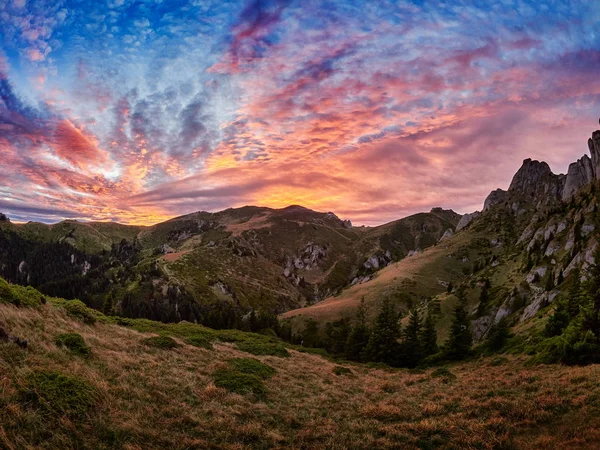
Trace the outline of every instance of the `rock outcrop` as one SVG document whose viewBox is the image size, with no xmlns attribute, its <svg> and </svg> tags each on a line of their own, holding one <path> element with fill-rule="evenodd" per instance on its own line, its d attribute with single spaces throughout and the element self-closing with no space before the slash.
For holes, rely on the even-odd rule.
<svg viewBox="0 0 600 450">
<path fill-rule="evenodd" d="M 567 174 L 562 194 L 562 199 L 565 201 L 569 200 L 579 189 L 591 182 L 595 179 L 594 170 L 592 159 L 586 155 L 585 155 L 576 162 L 570 164 Z"/>
<path fill-rule="evenodd" d="M 485 200 L 484 205 L 484 212 L 492 207 L 505 201 L 507 194 L 507 192 L 501 189 L 497 189 L 492 191 Z"/>
<path fill-rule="evenodd" d="M 476 212 L 466 214 L 462 216 L 459 222 L 456 227 L 455 231 L 457 232 L 465 228 L 475 219 L 480 215 L 480 212 L 476 211 Z"/>
</svg>

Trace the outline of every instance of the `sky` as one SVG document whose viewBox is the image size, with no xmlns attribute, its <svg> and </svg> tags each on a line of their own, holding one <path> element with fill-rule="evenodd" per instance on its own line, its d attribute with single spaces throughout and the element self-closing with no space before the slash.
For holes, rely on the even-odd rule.
<svg viewBox="0 0 600 450">
<path fill-rule="evenodd" d="M 494 1 L 157 0 L 0 0 L 0 210 L 16 221 L 102 220 L 145 225 L 199 210 L 216 211 L 250 204 L 280 208 L 294 203 L 322 211 L 332 211 L 356 224 L 375 225 L 439 206 L 463 213 L 479 210 L 489 191 L 507 186 L 524 158 L 546 160 L 557 174 L 587 151 L 587 141 L 600 117 L 600 8 L 597 1 Z"/>
</svg>

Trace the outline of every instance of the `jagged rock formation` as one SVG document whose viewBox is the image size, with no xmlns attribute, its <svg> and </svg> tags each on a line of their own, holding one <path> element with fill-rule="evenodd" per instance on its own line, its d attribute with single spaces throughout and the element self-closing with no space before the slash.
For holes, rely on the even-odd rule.
<svg viewBox="0 0 600 450">
<path fill-rule="evenodd" d="M 457 232 L 465 228 L 475 219 L 481 214 L 479 211 L 475 211 L 477 212 L 470 213 L 463 215 L 456 227 L 455 231 Z"/>
</svg>

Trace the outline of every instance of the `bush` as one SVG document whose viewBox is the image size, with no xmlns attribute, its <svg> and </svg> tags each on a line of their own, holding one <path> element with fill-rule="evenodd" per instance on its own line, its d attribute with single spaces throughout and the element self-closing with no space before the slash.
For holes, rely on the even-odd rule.
<svg viewBox="0 0 600 450">
<path fill-rule="evenodd" d="M 180 346 L 172 337 L 166 336 L 153 336 L 155 337 L 150 337 L 143 340 L 144 345 L 151 347 L 162 349 L 173 349 Z"/>
<path fill-rule="evenodd" d="M 444 367 L 440 367 L 433 371 L 430 376 L 433 378 L 442 378 L 446 380 L 444 381 L 448 381 L 456 378 L 456 377 L 448 368 Z"/>
<path fill-rule="evenodd" d="M 229 361 L 229 365 L 235 370 L 241 373 L 253 375 L 260 377 L 258 378 L 266 379 L 270 378 L 276 373 L 275 369 L 269 366 L 264 364 L 258 360 L 251 358 L 236 358 Z"/>
<path fill-rule="evenodd" d="M 334 369 L 333 367 L 332 372 L 336 375 L 340 376 L 341 375 L 348 375 L 352 374 L 352 372 L 349 368 L 341 366 L 334 366 Z"/>
<path fill-rule="evenodd" d="M 36 406 L 48 414 L 60 416 L 66 415 L 72 419 L 80 419 L 97 403 L 97 394 L 95 389 L 86 381 L 59 373 L 42 371 L 31 373 L 18 387 L 19 394 L 21 402 Z"/>
<path fill-rule="evenodd" d="M 94 324 L 96 321 L 96 317 L 93 311 L 89 308 L 82 302 L 79 300 L 68 300 L 70 301 L 65 301 L 62 305 L 67 312 L 70 316 L 81 320 L 87 324 Z"/>
<path fill-rule="evenodd" d="M 192 346 L 203 348 L 211 350 L 213 349 L 213 346 L 210 340 L 205 336 L 197 335 L 199 336 L 194 336 L 190 337 L 185 340 L 185 343 Z"/>
<path fill-rule="evenodd" d="M 258 396 L 264 396 L 267 392 L 266 388 L 260 378 L 256 375 L 244 373 L 234 370 L 220 370 L 215 373 L 215 386 L 226 389 L 231 392 L 242 394 L 254 394 Z"/>
<path fill-rule="evenodd" d="M 74 354 L 86 357 L 91 355 L 91 349 L 85 342 L 85 341 L 81 335 L 77 333 L 66 333 L 60 335 L 55 338 L 55 344 L 60 347 L 64 347 Z"/>
<path fill-rule="evenodd" d="M 251 339 L 247 339 L 247 340 L 236 343 L 237 348 L 241 351 L 249 353 L 260 356 L 266 356 L 268 355 L 282 357 L 289 357 L 290 355 L 286 348 L 281 344 L 278 343 L 264 342 L 257 340 Z"/>
<path fill-rule="evenodd" d="M 23 306 L 34 307 L 39 306 L 44 302 L 44 298 L 42 294 L 31 286 L 10 285 L 5 279 L 0 278 L 0 302 L 13 304 L 16 306 Z"/>
</svg>

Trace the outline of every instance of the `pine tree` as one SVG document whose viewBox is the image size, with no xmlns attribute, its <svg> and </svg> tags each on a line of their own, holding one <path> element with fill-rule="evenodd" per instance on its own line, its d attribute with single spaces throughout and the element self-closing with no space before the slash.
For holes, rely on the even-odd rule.
<svg viewBox="0 0 600 450">
<path fill-rule="evenodd" d="M 493 324 L 488 333 L 487 337 L 486 342 L 488 349 L 495 352 L 501 350 L 504 346 L 507 340 L 510 336 L 510 328 L 507 320 L 505 316 L 498 322 Z"/>
<path fill-rule="evenodd" d="M 466 357 L 470 353 L 473 341 L 470 320 L 468 310 L 468 305 L 466 295 L 462 287 L 457 291 L 458 302 L 454 310 L 454 315 L 451 326 L 450 335 L 447 341 L 446 345 L 447 357 L 458 360 Z"/>
<path fill-rule="evenodd" d="M 424 357 L 434 354 L 438 352 L 437 338 L 437 332 L 435 326 L 435 319 L 434 315 L 429 312 L 428 313 L 422 329 L 420 338 L 422 351 Z"/>
<path fill-rule="evenodd" d="M 383 300 L 381 310 L 376 320 L 367 346 L 365 350 L 366 359 L 370 361 L 383 362 L 393 366 L 398 362 L 399 346 L 398 339 L 400 335 L 400 326 L 398 320 L 398 315 L 391 300 L 387 298 Z"/>
<path fill-rule="evenodd" d="M 489 298 L 489 289 L 491 286 L 490 282 L 488 278 L 485 278 L 483 286 L 480 295 L 478 308 L 477 313 L 478 317 L 484 314 L 486 310 Z"/>
<path fill-rule="evenodd" d="M 409 322 L 404 331 L 403 349 L 404 363 L 407 367 L 415 367 L 423 356 L 420 337 L 422 326 L 421 320 L 416 309 L 410 310 Z"/>
<path fill-rule="evenodd" d="M 366 321 L 366 308 L 364 298 L 362 298 L 354 319 L 354 323 L 346 342 L 346 354 L 348 359 L 355 361 L 361 361 L 363 358 L 364 351 L 369 341 L 369 337 L 370 333 Z"/>
<path fill-rule="evenodd" d="M 573 281 L 570 288 L 568 293 L 567 308 L 567 313 L 570 319 L 575 318 L 579 314 L 580 306 L 582 299 L 583 295 L 581 283 L 580 279 L 581 277 L 579 269 L 574 269 L 572 277 L 573 277 Z"/>
<path fill-rule="evenodd" d="M 545 288 L 546 291 L 551 291 L 553 288 L 554 290 L 554 273 L 552 272 L 550 272 L 547 277 Z"/>
<path fill-rule="evenodd" d="M 447 288 L 447 293 L 451 293 L 453 289 L 453 285 L 452 282 L 449 282 Z"/>
<path fill-rule="evenodd" d="M 557 301 L 557 305 L 553 313 L 549 318 L 545 326 L 544 333 L 547 337 L 559 336 L 568 325 L 570 320 L 568 309 L 567 302 L 562 299 Z"/>
</svg>

